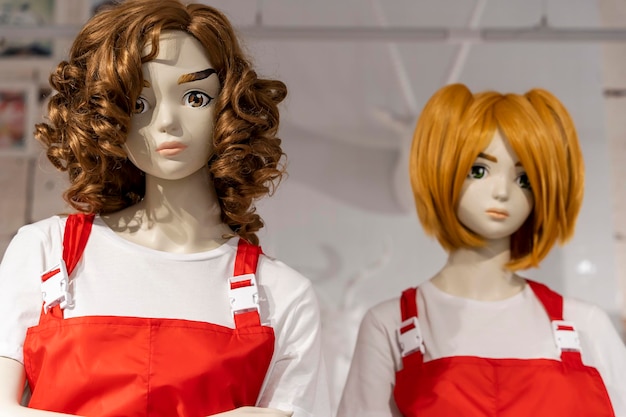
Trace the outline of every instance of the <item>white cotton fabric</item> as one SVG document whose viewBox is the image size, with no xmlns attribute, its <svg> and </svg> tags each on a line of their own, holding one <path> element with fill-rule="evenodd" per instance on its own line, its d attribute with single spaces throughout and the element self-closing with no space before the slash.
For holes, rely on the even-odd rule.
<svg viewBox="0 0 626 417">
<path fill-rule="evenodd" d="M 560 354 L 554 341 L 551 324 L 544 308 L 527 284 L 521 293 L 504 300 L 489 302 L 472 300 L 447 294 L 428 281 L 419 286 L 417 299 L 418 307 L 418 319 L 425 345 L 425 361 L 452 356 L 474 356 L 490 358 L 517 358 L 522 359 L 539 358 L 558 359 Z M 339 409 L 338 417 L 402 417 L 393 398 L 396 371 L 402 368 L 402 361 L 396 334 L 401 322 L 400 301 L 396 298 L 382 303 L 370 309 L 362 321 L 353 360 Z M 583 362 L 587 365 L 597 368 L 606 386 L 617 417 L 626 417 L 626 349 L 606 314 L 598 308 L 578 300 L 564 298 L 564 320 L 573 321 L 581 339 Z"/>
<path fill-rule="evenodd" d="M 71 277 L 75 306 L 64 311 L 65 318 L 101 315 L 180 319 L 209 322 L 234 328 L 228 296 L 228 279 L 232 276 L 238 241 L 234 239 L 213 250 L 190 254 L 181 254 L 158 251 L 132 243 L 116 235 L 100 218 L 96 217 L 84 254 Z M 257 272 L 262 323 L 273 327 L 276 337 L 274 354 L 257 406 L 294 410 L 294 417 L 328 417 L 330 412 L 325 371 L 322 357 L 319 307 L 311 282 L 281 262 L 261 255 Z M 56 216 L 21 228 L 10 244 L 0 265 L 0 354 L 23 363 L 23 344 L 27 328 L 38 324 L 42 302 L 41 273 L 57 264 L 62 256 L 62 243 L 66 217 Z"/>
</svg>

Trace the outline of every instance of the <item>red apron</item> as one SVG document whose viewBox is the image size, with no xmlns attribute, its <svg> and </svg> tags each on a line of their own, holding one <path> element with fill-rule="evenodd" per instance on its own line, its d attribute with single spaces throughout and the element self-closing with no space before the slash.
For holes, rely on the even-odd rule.
<svg viewBox="0 0 626 417">
<path fill-rule="evenodd" d="M 527 281 L 550 317 L 558 342 L 561 346 L 561 360 L 545 359 L 493 359 L 469 356 L 446 357 L 424 362 L 423 357 L 424 348 L 417 323 L 416 289 L 412 288 L 403 292 L 401 302 L 403 325 L 398 332 L 403 349 L 409 347 L 411 351 L 403 352 L 403 369 L 397 372 L 394 395 L 397 406 L 405 417 L 553 417 L 557 416 L 578 417 L 614 417 L 614 412 L 605 386 L 597 369 L 583 365 L 578 345 L 577 336 L 571 323 L 562 322 L 563 298 L 545 286 L 532 281 Z"/>
<path fill-rule="evenodd" d="M 33 393 L 28 407 L 91 417 L 204 417 L 243 406 L 255 405 L 273 354 L 274 335 L 273 328 L 261 325 L 258 311 L 256 295 L 256 283 L 254 275 L 261 249 L 240 239 L 230 293 L 236 329 L 209 323 L 185 320 L 106 316 L 90 316 L 64 319 L 59 304 L 46 313 L 42 310 L 39 325 L 28 329 L 24 347 L 24 362 L 28 381 Z M 64 238 L 63 256 L 69 277 L 81 256 L 91 230 L 93 216 L 73 215 L 68 217 Z M 58 269 L 43 275 L 42 280 L 55 278 Z"/>
</svg>

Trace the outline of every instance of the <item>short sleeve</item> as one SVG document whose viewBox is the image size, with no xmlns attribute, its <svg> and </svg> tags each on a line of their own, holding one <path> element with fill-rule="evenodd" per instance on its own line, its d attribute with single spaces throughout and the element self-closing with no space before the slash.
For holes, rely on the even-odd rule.
<svg viewBox="0 0 626 417">
<path fill-rule="evenodd" d="M 40 281 L 41 273 L 46 267 L 47 257 L 50 252 L 50 240 L 40 228 L 30 225 L 21 228 L 10 243 L 0 264 L 0 318 L 0 356 L 11 358 L 23 363 L 23 345 L 27 329 L 38 323 L 42 300 Z"/>
<path fill-rule="evenodd" d="M 283 264 L 274 261 L 272 266 L 261 269 L 261 273 L 276 273 L 274 266 L 278 264 L 283 272 L 278 274 L 284 282 L 276 284 L 277 289 L 269 296 L 282 298 L 274 301 L 281 312 L 276 317 L 277 322 L 273 324 L 276 335 L 275 352 L 257 406 L 293 411 L 293 417 L 327 417 L 331 415 L 326 371 L 323 359 L 321 335 L 320 312 L 316 296 L 310 282 Z"/>
<path fill-rule="evenodd" d="M 347 380 L 339 407 L 338 417 L 402 417 L 396 406 L 393 395 L 396 367 L 394 359 L 394 349 L 395 337 L 393 331 L 395 327 L 391 321 L 394 312 L 399 317 L 399 303 L 395 300 L 380 305 L 371 310 L 365 315 L 360 327 L 355 350 Z"/>
<path fill-rule="evenodd" d="M 583 358 L 586 364 L 595 367 L 600 374 L 606 387 L 614 409 L 616 417 L 626 417 L 626 348 L 607 314 L 597 306 L 592 306 L 587 312 L 583 334 Z"/>
</svg>

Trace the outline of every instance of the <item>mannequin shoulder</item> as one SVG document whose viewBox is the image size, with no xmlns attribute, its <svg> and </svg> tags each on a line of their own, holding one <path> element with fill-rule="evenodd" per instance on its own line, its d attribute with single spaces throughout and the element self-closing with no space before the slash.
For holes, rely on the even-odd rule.
<svg viewBox="0 0 626 417">
<path fill-rule="evenodd" d="M 610 333 L 610 334 L 617 333 L 617 331 L 606 311 L 594 304 L 574 298 L 564 297 L 563 314 L 564 320 L 574 322 L 579 330 L 585 333 L 591 334 L 598 336 Z"/>
<path fill-rule="evenodd" d="M 564 319 L 574 323 L 580 336 L 583 358 L 584 363 L 597 369 L 601 376 L 607 388 L 617 416 L 626 416 L 626 347 L 615 326 L 607 313 L 597 306 L 579 300 L 565 298 L 564 303 Z"/>
<path fill-rule="evenodd" d="M 296 299 L 304 297 L 314 297 L 314 291 L 312 282 L 300 272 L 281 261 L 270 256 L 261 255 L 258 262 L 257 277 L 259 284 L 275 294 L 280 294 L 289 299 Z"/>
<path fill-rule="evenodd" d="M 66 217 L 54 216 L 29 224 L 22 226 L 13 238 L 6 252 L 24 249 L 30 252 L 38 248 L 50 248 L 62 245 L 63 234 L 65 225 Z"/>
<path fill-rule="evenodd" d="M 583 352 L 583 359 L 597 367 L 611 369 L 620 369 L 622 384 L 626 383 L 626 348 L 615 325 L 605 311 L 597 306 L 580 300 L 565 298 L 564 303 L 564 320 L 573 322 L 580 335 Z"/>
<path fill-rule="evenodd" d="M 369 327 L 382 331 L 395 337 L 395 331 L 402 325 L 402 312 L 401 307 L 402 291 L 398 291 L 398 296 L 393 297 L 380 302 L 369 309 L 363 318 L 362 323 L 362 328 Z M 426 283 L 422 283 L 418 287 L 416 302 L 418 305 L 418 311 L 422 311 L 426 304 L 426 301 L 430 299 L 430 291 Z M 424 315 L 419 313 L 419 321 L 423 326 Z"/>
<path fill-rule="evenodd" d="M 67 216 L 55 215 L 23 226 L 18 230 L 18 233 L 38 233 L 46 235 L 55 235 L 63 232 L 67 218 Z"/>
<path fill-rule="evenodd" d="M 401 326 L 400 297 L 393 297 L 393 298 L 382 301 L 370 308 L 363 317 L 360 327 L 360 332 L 366 334 L 383 334 L 389 337 L 395 337 L 395 331 Z"/>
</svg>

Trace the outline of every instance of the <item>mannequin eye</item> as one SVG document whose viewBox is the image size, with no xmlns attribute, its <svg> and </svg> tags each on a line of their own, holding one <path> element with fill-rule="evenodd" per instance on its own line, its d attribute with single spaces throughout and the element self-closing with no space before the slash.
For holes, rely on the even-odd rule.
<svg viewBox="0 0 626 417">
<path fill-rule="evenodd" d="M 190 91 L 183 96 L 183 104 L 188 107 L 199 108 L 206 107 L 214 99 L 206 94 L 202 92 L 198 91 Z"/>
<path fill-rule="evenodd" d="M 141 97 L 140 97 L 136 99 L 135 105 L 133 110 L 133 114 L 139 114 L 144 113 L 148 110 L 149 106 L 148 102 L 145 98 Z"/>
<path fill-rule="evenodd" d="M 523 173 L 516 178 L 516 183 L 523 189 L 531 189 L 531 185 L 527 175 L 526 173 Z"/>
<path fill-rule="evenodd" d="M 468 174 L 467 178 L 478 179 L 482 179 L 487 173 L 487 168 L 481 165 L 476 165 L 472 166 L 469 173 Z"/>
</svg>

